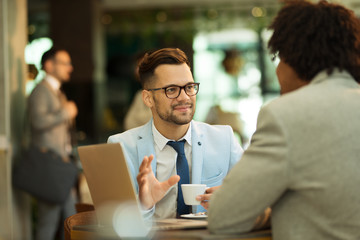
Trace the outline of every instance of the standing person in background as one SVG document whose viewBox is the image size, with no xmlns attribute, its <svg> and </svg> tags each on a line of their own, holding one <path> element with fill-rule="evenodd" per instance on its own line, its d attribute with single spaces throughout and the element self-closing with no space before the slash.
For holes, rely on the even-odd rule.
<svg viewBox="0 0 360 240">
<path fill-rule="evenodd" d="M 146 123 L 151 119 L 152 115 L 150 108 L 148 108 L 145 104 L 142 99 L 142 90 L 138 90 L 135 95 L 133 99 L 129 109 L 126 114 L 124 121 L 124 130 L 128 130 L 132 128 L 138 127 L 145 124 Z M 138 68 L 139 64 L 142 59 L 144 55 L 144 53 L 137 55 L 136 59 L 134 75 L 136 82 L 140 83 Z"/>
<path fill-rule="evenodd" d="M 36 147 L 49 149 L 60 155 L 64 161 L 70 161 L 70 155 L 72 151 L 70 129 L 71 125 L 77 115 L 78 111 L 74 102 L 68 100 L 60 88 L 63 83 L 70 80 L 70 75 L 73 70 L 69 53 L 65 50 L 61 49 L 52 48 L 44 53 L 41 60 L 42 68 L 46 73 L 45 77 L 34 89 L 28 99 L 28 107 L 30 126 L 30 144 Z M 59 226 L 61 233 L 61 238 L 64 238 L 63 230 L 63 223 L 66 217 L 75 214 L 75 196 L 72 193 L 63 205 L 51 204 L 38 200 L 38 218 L 36 232 L 36 240 L 49 240 L 54 239 Z"/>
<path fill-rule="evenodd" d="M 243 233 L 263 226 L 271 210 L 272 238 L 276 240 L 289 240 L 312 239 L 316 240 L 343 239 L 360 239 L 360 146 L 358 142 L 360 134 L 360 21 L 353 12 L 339 5 L 326 2 L 312 3 L 305 1 L 289 1 L 280 11 L 270 27 L 274 32 L 268 44 L 271 52 L 279 55 L 280 61 L 276 71 L 281 88 L 282 96 L 262 108 L 259 114 L 257 128 L 250 145 L 239 162 L 226 177 L 222 186 L 212 195 L 209 206 L 209 230 L 213 233 Z"/>
<path fill-rule="evenodd" d="M 164 48 L 145 55 L 139 66 L 139 74 L 143 89 L 142 94 L 143 101 L 152 113 L 152 119 L 142 126 L 109 137 L 108 142 L 113 143 L 120 142 L 123 146 L 124 153 L 135 184 L 143 210 L 149 215 L 153 216 L 158 219 L 179 217 L 180 215 L 205 211 L 200 205 L 191 207 L 184 204 L 180 185 L 184 183 L 205 184 L 210 188 L 206 190 L 209 195 L 221 184 L 223 179 L 231 168 L 240 158 L 243 151 L 236 139 L 230 126 L 213 126 L 193 120 L 196 104 L 196 95 L 199 90 L 199 83 L 194 82 L 188 59 L 184 52 L 177 48 Z"/>
</svg>

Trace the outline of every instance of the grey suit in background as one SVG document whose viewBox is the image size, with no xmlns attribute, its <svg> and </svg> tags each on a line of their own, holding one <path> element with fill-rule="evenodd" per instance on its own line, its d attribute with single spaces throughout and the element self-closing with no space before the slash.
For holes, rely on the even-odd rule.
<svg viewBox="0 0 360 240">
<path fill-rule="evenodd" d="M 64 110 L 63 105 L 67 100 L 65 95 L 60 92 L 56 93 L 45 79 L 42 82 L 38 84 L 29 97 L 28 102 L 28 108 L 31 136 L 31 145 L 42 147 L 53 150 L 59 154 L 65 159 L 68 160 L 69 156 L 68 147 L 70 147 L 70 135 L 69 128 L 70 120 L 67 112 Z M 61 238 L 63 238 L 63 223 L 66 217 L 75 214 L 75 200 L 71 193 L 69 197 L 63 205 L 49 204 L 49 203 L 38 200 L 38 216 L 36 240 L 53 240 L 59 227 L 61 233 Z"/>
<path fill-rule="evenodd" d="M 31 144 L 35 146 L 48 148 L 53 150 L 59 154 L 64 158 L 68 158 L 69 153 L 65 150 L 70 143 L 70 134 L 69 130 L 70 124 L 70 120 L 66 111 L 63 107 L 63 102 L 67 101 L 66 96 L 59 91 L 58 93 L 44 80 L 38 84 L 29 97 L 28 102 L 28 108 L 31 131 Z"/>
</svg>

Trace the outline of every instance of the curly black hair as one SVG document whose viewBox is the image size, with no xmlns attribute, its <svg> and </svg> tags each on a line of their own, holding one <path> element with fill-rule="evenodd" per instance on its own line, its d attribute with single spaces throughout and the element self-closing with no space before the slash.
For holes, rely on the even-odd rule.
<svg viewBox="0 0 360 240">
<path fill-rule="evenodd" d="M 315 75 L 321 71 L 326 70 L 330 75 L 335 68 L 348 71 L 354 78 L 358 82 L 360 82 L 360 20 L 355 16 L 353 12 L 340 5 L 329 3 L 323 0 L 318 3 L 312 3 L 302 0 L 293 0 L 285 3 L 285 4 L 269 27 L 274 32 L 268 43 L 269 51 L 274 54 L 278 53 L 281 59 L 291 66 L 302 80 L 307 81 L 311 81 Z"/>
</svg>

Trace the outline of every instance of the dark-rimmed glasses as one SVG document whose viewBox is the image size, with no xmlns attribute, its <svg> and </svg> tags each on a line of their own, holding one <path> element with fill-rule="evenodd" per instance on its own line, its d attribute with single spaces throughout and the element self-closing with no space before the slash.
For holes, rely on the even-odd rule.
<svg viewBox="0 0 360 240">
<path fill-rule="evenodd" d="M 54 63 L 57 64 L 63 65 L 66 66 L 72 66 L 72 63 L 70 62 L 68 62 L 60 60 L 54 59 Z"/>
<path fill-rule="evenodd" d="M 184 89 L 185 93 L 189 96 L 193 96 L 197 94 L 199 90 L 199 84 L 201 83 L 189 83 L 183 86 L 173 85 L 161 88 L 150 89 L 146 89 L 149 91 L 153 91 L 162 90 L 163 89 L 165 93 L 166 97 L 170 98 L 168 99 L 173 99 L 177 98 L 180 94 L 182 89 Z"/>
<path fill-rule="evenodd" d="M 273 54 L 272 53 L 271 60 L 272 62 L 273 60 L 273 62 L 277 60 L 279 57 L 279 52 L 278 51 L 276 52 Z"/>
</svg>

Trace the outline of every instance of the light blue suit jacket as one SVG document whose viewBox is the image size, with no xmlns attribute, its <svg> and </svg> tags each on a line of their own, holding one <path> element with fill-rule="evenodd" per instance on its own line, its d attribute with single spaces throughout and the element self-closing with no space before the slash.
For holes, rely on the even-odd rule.
<svg viewBox="0 0 360 240">
<path fill-rule="evenodd" d="M 192 184 L 205 184 L 209 187 L 221 185 L 224 178 L 235 163 L 241 158 L 243 151 L 239 143 L 235 138 L 231 126 L 211 125 L 200 122 L 192 121 L 191 133 L 192 141 Z M 144 125 L 109 137 L 108 142 L 113 143 L 119 142 L 123 145 L 124 154 L 127 160 L 129 169 L 130 169 L 137 192 L 138 186 L 136 179 L 139 167 L 144 157 L 153 154 L 154 158 L 152 162 L 152 168 L 155 176 L 157 175 L 156 170 L 156 166 L 157 162 L 152 131 L 152 119 Z M 204 211 L 203 207 L 198 207 L 195 211 Z"/>
</svg>

